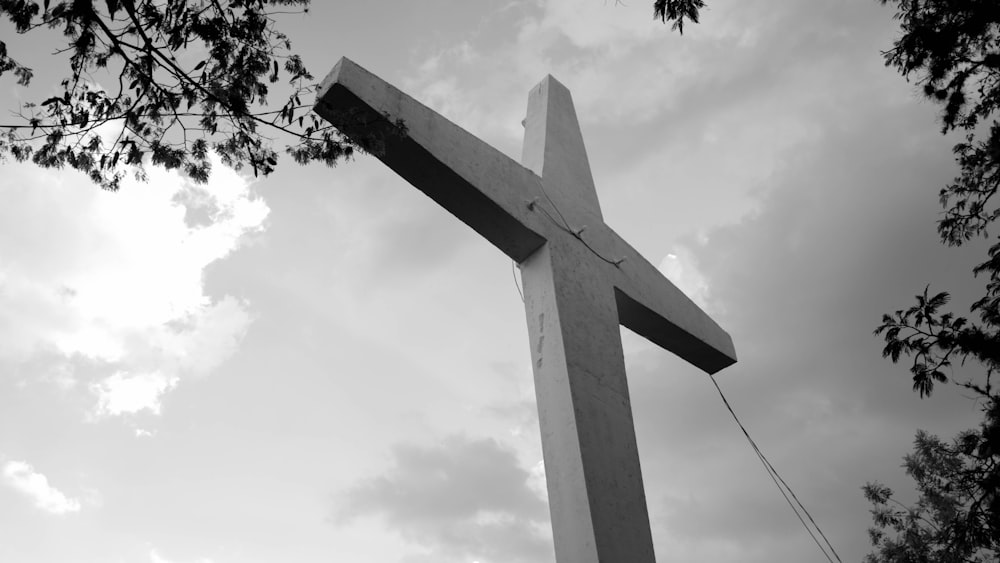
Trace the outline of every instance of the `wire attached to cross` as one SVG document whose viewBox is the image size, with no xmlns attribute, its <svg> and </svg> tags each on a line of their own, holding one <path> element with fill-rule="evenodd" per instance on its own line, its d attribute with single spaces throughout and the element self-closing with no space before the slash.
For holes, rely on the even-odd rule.
<svg viewBox="0 0 1000 563">
<path fill-rule="evenodd" d="M 757 456 L 762 463 L 768 475 L 776 485 L 788 504 L 828 561 L 832 563 L 834 559 L 842 563 L 841 559 L 817 523 L 792 490 L 766 457 L 751 437 L 749 433 L 735 413 L 713 375 L 709 374 L 710 379 L 715 386 L 724 404 L 736 422 Z M 832 558 L 800 514 L 799 508 L 822 538 L 827 547 L 832 554 Z M 791 503 L 793 498 L 796 504 Z"/>
<path fill-rule="evenodd" d="M 543 207 L 538 205 L 539 198 L 537 197 L 526 201 L 526 206 L 529 211 L 539 210 L 560 229 L 566 232 L 581 242 L 587 249 L 601 260 L 618 268 L 626 261 L 627 257 L 623 257 L 613 260 L 606 257 L 601 254 L 595 249 L 582 237 L 582 234 L 587 228 L 586 224 L 576 229 L 572 228 L 553 201 L 548 196 L 540 182 L 539 186 L 560 219 L 559 221 Z"/>
<path fill-rule="evenodd" d="M 759 448 L 735 413 L 714 377 L 710 373 L 710 377 L 726 407 L 736 422 L 772 480 L 798 519 L 829 562 L 843 562 L 819 526 L 805 507 Z M 539 210 L 559 228 L 577 239 L 596 256 L 606 262 L 620 268 L 626 257 L 615 260 L 608 259 L 595 250 L 581 235 L 588 226 L 584 225 L 576 229 L 572 228 L 555 203 L 545 190 L 543 183 L 539 179 L 538 186 L 559 218 L 559 221 L 543 207 L 539 205 L 539 196 L 525 202 L 529 211 Z M 803 517 L 800 510 L 823 539 L 826 547 L 821 543 Z M 515 271 L 515 283 L 523 303 L 524 297 L 518 284 Z"/>
</svg>

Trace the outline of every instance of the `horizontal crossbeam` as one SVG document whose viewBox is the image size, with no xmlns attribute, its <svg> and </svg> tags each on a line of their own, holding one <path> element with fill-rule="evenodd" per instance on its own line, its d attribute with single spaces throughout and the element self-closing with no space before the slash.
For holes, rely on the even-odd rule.
<svg viewBox="0 0 1000 563">
<path fill-rule="evenodd" d="M 585 211 L 573 215 L 582 225 L 563 225 L 557 214 L 540 212 L 550 205 L 543 178 L 348 59 L 342 58 L 320 85 L 315 111 L 350 138 L 364 144 L 378 135 L 380 144 L 371 150 L 379 160 L 475 230 L 519 264 L 552 237 L 572 236 L 568 231 L 587 226 L 579 236 L 605 263 L 608 278 L 613 284 L 621 324 L 711 374 L 736 362 L 736 356 L 731 337 L 690 299 L 600 219 L 599 209 L 588 216 Z M 398 132 L 396 124 L 402 124 L 404 131 Z"/>
</svg>

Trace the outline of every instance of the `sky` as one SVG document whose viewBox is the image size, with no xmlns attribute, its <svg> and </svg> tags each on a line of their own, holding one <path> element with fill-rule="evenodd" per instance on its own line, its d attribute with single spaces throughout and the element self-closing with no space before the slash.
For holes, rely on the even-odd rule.
<svg viewBox="0 0 1000 563">
<path fill-rule="evenodd" d="M 147 183 L 127 182 L 119 193 L 102 192 L 79 174 L 7 162 L 0 167 L 0 558 L 13 563 L 215 563 L 314 562 L 554 563 L 527 334 L 515 271 L 507 257 L 371 157 L 362 155 L 335 168 L 296 165 L 286 157 L 267 179 L 218 166 L 206 187 L 154 168 Z M 740 361 L 715 377 L 759 446 L 810 511 L 844 561 L 859 561 L 867 551 L 870 518 L 861 485 L 877 479 L 914 498 L 900 465 L 918 427 L 946 437 L 977 424 L 977 405 L 950 386 L 920 401 L 905 366 L 882 360 L 880 339 L 871 335 L 883 313 L 908 306 L 925 285 L 952 292 L 955 309 L 964 313 L 981 289 L 970 273 L 984 247 L 946 249 L 936 241 L 937 190 L 956 174 L 948 138 L 939 133 L 938 110 L 881 60 L 899 31 L 891 10 L 872 0 L 809 2 L 710 0 L 699 25 L 688 25 L 682 37 L 651 17 L 651 2 L 587 0 L 427 0 L 420 2 L 317 2 L 308 13 L 278 20 L 317 78 L 345 55 L 515 159 L 519 157 L 527 92 L 549 73 L 572 91 L 606 222 L 731 333 Z M 653 538 L 658 561 L 768 562 L 825 560 L 761 467 L 705 374 L 623 328 L 626 365 Z M 52 44 L 9 39 L 9 53 L 35 66 L 38 100 L 61 71 Z M 31 98 L 7 76 L 0 79 L 0 101 L 7 109 Z"/>
</svg>

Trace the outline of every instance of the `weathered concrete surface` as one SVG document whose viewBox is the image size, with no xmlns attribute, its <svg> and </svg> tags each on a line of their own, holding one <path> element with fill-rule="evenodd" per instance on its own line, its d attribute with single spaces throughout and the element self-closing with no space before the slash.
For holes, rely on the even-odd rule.
<svg viewBox="0 0 1000 563">
<path fill-rule="evenodd" d="M 604 223 L 570 92 L 550 75 L 530 92 L 521 165 L 347 59 L 341 59 L 321 85 L 315 110 L 349 136 L 358 138 L 402 120 L 407 134 L 387 137 L 378 158 L 516 260 L 521 267 L 557 562 L 562 563 L 652 563 L 654 559 L 618 325 L 622 324 L 712 374 L 737 361 L 731 337 Z"/>
<path fill-rule="evenodd" d="M 653 563 L 654 557 L 627 384 L 615 297 L 588 250 L 574 239 L 563 237 L 548 242 L 521 265 L 544 459 L 557 562 L 618 562 Z"/>
<path fill-rule="evenodd" d="M 603 222 L 598 198 L 584 144 L 569 90 L 549 74 L 530 91 L 525 126 L 521 163 L 544 179 L 546 193 L 559 203 L 560 210 L 565 216 L 568 212 L 575 217 L 578 212 L 585 211 Z"/>
<path fill-rule="evenodd" d="M 544 243 L 545 219 L 528 210 L 524 202 L 541 195 L 537 176 L 495 149 L 344 57 L 337 64 L 320 85 L 315 111 L 351 138 L 361 136 L 373 129 L 386 129 L 391 125 L 386 116 L 403 121 L 407 130 L 405 138 L 387 136 L 384 153 L 375 155 L 401 176 L 470 226 L 515 260 L 521 261 Z"/>
</svg>

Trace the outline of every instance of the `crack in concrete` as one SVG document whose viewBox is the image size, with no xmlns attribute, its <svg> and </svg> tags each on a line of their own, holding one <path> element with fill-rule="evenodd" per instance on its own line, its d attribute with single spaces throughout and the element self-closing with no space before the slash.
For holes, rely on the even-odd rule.
<svg viewBox="0 0 1000 563">
<path fill-rule="evenodd" d="M 536 348 L 537 359 L 536 362 L 536 366 L 540 368 L 543 362 L 543 351 L 542 353 L 544 338 L 544 313 L 539 314 L 539 336 Z"/>
</svg>

